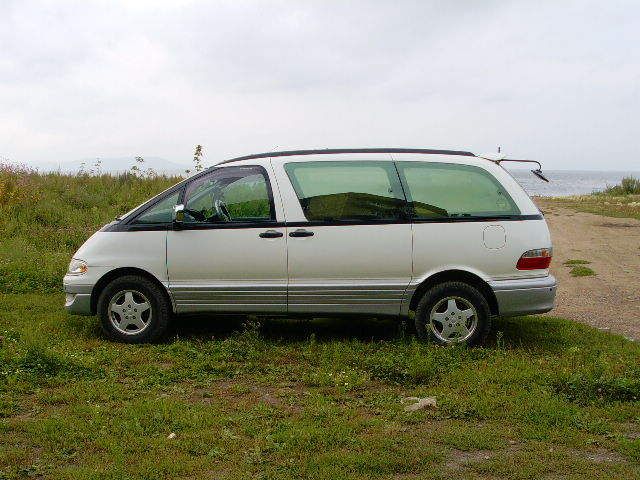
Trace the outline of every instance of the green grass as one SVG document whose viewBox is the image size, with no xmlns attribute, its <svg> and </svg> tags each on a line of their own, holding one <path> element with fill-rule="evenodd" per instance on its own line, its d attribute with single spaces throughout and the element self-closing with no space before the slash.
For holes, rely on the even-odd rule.
<svg viewBox="0 0 640 480">
<path fill-rule="evenodd" d="M 132 174 L 91 176 L 87 175 L 70 175 L 55 173 L 39 174 L 35 171 L 0 165 L 0 291 L 18 293 L 39 291 L 52 293 L 60 290 L 60 283 L 72 254 L 98 228 L 179 181 L 178 177 L 155 176 L 148 178 L 140 178 Z"/>
<path fill-rule="evenodd" d="M 586 212 L 606 216 L 622 218 L 631 218 L 640 219 L 640 179 L 632 177 L 624 177 L 619 185 L 607 187 L 604 191 L 586 195 L 553 198 L 545 199 L 546 203 L 572 208 L 577 211 Z"/>
<path fill-rule="evenodd" d="M 605 189 L 600 195 L 610 195 L 614 196 L 629 195 L 636 195 L 640 194 L 640 179 L 631 176 L 627 177 L 624 177 L 619 185 L 610 186 Z"/>
<path fill-rule="evenodd" d="M 594 276 L 596 275 L 595 271 L 586 265 L 590 264 L 591 262 L 586 260 L 580 259 L 571 259 L 564 262 L 563 265 L 568 267 L 572 267 L 570 273 L 573 277 Z"/>
<path fill-rule="evenodd" d="M 397 322 L 368 319 L 286 320 L 243 321 L 240 317 L 188 317 L 181 320 L 165 344 L 137 346 L 111 343 L 101 336 L 96 318 L 68 316 L 61 310 L 62 294 L 1 294 L 0 303 L 0 478 L 44 477 L 49 478 L 405 478 L 550 478 L 554 475 L 585 478 L 636 478 L 640 473 L 640 345 L 566 320 L 545 317 L 499 320 L 488 348 L 444 348 L 419 342 Z M 438 409 L 406 413 L 400 400 L 405 396 L 436 396 Z"/>
<path fill-rule="evenodd" d="M 570 270 L 570 274 L 574 277 L 595 276 L 596 274 L 594 270 L 588 267 L 582 265 L 579 265 L 575 266 Z"/>
<path fill-rule="evenodd" d="M 631 218 L 640 219 L 640 195 L 611 196 L 609 195 L 589 195 L 566 197 L 561 197 L 550 199 L 545 199 L 546 203 L 570 208 L 577 211 L 591 213 L 604 216 L 622 218 Z"/>
<path fill-rule="evenodd" d="M 564 262 L 563 265 L 567 266 L 582 265 L 590 264 L 591 262 L 586 260 L 580 259 L 571 259 Z"/>
<path fill-rule="evenodd" d="M 72 252 L 98 227 L 173 183 L 178 179 L 41 174 L 0 167 L 0 433 L 0 479 L 29 478 L 77 479 L 176 478 L 333 478 L 492 478 L 534 479 L 545 478 L 622 479 L 640 476 L 640 345 L 560 318 L 538 317 L 498 320 L 487 348 L 445 348 L 418 342 L 410 328 L 396 321 L 368 319 L 266 320 L 238 317 L 181 317 L 167 342 L 155 345 L 121 345 L 103 339 L 96 318 L 70 316 L 64 312 L 60 281 Z M 407 413 L 400 399 L 407 396 L 436 396 L 439 408 Z"/>
</svg>

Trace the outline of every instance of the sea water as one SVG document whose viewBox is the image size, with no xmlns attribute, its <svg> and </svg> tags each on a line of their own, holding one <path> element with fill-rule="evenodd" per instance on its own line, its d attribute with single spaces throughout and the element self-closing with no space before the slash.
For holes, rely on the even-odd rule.
<svg viewBox="0 0 640 480">
<path fill-rule="evenodd" d="M 565 196 L 589 194 L 620 183 L 623 177 L 630 176 L 640 179 L 640 171 L 633 172 L 629 171 L 584 171 L 562 170 L 543 170 L 545 176 L 549 179 L 549 183 L 544 182 L 532 174 L 530 170 L 516 169 L 510 169 L 509 171 L 530 196 Z"/>
</svg>

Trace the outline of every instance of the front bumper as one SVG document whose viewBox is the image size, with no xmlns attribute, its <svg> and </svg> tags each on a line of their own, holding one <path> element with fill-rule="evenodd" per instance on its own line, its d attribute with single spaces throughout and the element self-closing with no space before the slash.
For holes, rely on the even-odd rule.
<svg viewBox="0 0 640 480">
<path fill-rule="evenodd" d="M 554 306 L 557 284 L 555 277 L 549 275 L 544 277 L 521 279 L 493 281 L 488 283 L 493 290 L 497 299 L 499 314 L 501 316 L 514 316 L 549 312 Z"/>
<path fill-rule="evenodd" d="M 65 308 L 69 313 L 79 315 L 92 315 L 93 313 L 91 307 L 91 294 L 93 285 L 71 284 L 64 281 L 65 301 Z"/>
</svg>

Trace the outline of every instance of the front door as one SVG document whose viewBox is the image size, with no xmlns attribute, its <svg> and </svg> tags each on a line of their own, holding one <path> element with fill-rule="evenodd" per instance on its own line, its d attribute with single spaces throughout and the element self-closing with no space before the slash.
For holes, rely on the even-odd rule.
<svg viewBox="0 0 640 480">
<path fill-rule="evenodd" d="M 282 194 L 289 214 L 298 210 L 300 218 L 287 218 L 289 287 L 288 304 L 289 312 L 399 314 L 403 296 L 411 278 L 411 226 L 404 216 L 405 200 L 395 166 L 391 161 L 292 161 L 276 167 Z"/>
<path fill-rule="evenodd" d="M 286 312 L 287 273 L 285 228 L 277 223 L 271 185 L 267 171 L 261 166 L 230 166 L 215 169 L 187 185 L 184 196 L 185 219 L 183 230 L 169 230 L 167 238 L 167 264 L 169 284 L 178 312 L 210 311 L 231 312 L 237 311 Z"/>
</svg>

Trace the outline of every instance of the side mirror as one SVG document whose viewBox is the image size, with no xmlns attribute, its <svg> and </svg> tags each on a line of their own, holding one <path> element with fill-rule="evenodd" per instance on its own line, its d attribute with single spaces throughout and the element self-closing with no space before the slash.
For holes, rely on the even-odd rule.
<svg viewBox="0 0 640 480">
<path fill-rule="evenodd" d="M 173 229 L 182 229 L 184 218 L 185 213 L 183 204 L 179 204 L 174 206 L 173 211 Z"/>
</svg>

